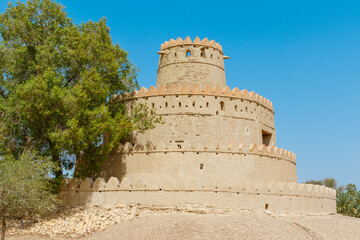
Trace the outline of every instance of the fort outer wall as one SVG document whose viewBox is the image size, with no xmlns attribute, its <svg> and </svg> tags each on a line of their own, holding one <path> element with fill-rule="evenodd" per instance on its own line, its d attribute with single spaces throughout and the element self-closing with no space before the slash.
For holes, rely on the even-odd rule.
<svg viewBox="0 0 360 240">
<path fill-rule="evenodd" d="M 121 181 L 121 184 L 117 178 L 113 177 L 106 182 L 103 178 L 98 178 L 95 182 L 90 178 L 80 181 L 76 179 L 69 181 L 64 181 L 59 198 L 65 200 L 69 206 L 87 206 L 91 205 L 100 206 L 115 206 L 118 204 L 139 204 L 147 206 L 156 206 L 163 207 L 180 206 L 184 204 L 201 204 L 210 207 L 226 209 L 242 209 L 260 211 L 268 210 L 275 213 L 292 214 L 309 214 L 313 215 L 318 214 L 336 214 L 336 191 L 332 189 L 321 186 L 309 184 L 283 183 L 284 182 L 277 183 L 273 182 L 261 184 L 256 184 L 249 182 L 223 189 L 210 185 L 206 185 L 202 188 L 192 183 L 184 183 L 182 187 L 175 187 L 165 178 L 158 184 L 146 184 L 139 178 L 135 183 L 126 178 Z"/>
<path fill-rule="evenodd" d="M 184 84 L 179 88 L 173 85 L 169 88 L 161 87 L 157 89 L 151 86 L 148 91 L 146 88 L 141 88 L 140 91 L 124 99 L 119 97 L 117 101 L 123 101 L 129 111 L 138 103 L 145 103 L 150 107 L 155 107 L 157 115 L 162 116 L 164 123 L 163 125 L 158 125 L 155 129 L 149 130 L 142 134 L 139 134 L 135 137 L 141 142 L 149 141 L 156 142 L 162 141 L 167 144 L 174 141 L 180 143 L 187 139 L 191 138 L 191 141 L 206 144 L 210 139 L 217 141 L 228 139 L 233 139 L 239 142 L 262 144 L 272 146 L 276 146 L 276 136 L 274 124 L 274 114 L 271 102 L 257 94 L 236 88 L 231 91 L 229 87 L 221 88 L 217 86 L 213 88 L 206 84 L 202 89 L 196 84 L 191 88 Z"/>
<path fill-rule="evenodd" d="M 94 182 L 89 177 L 83 181 L 73 179 L 69 182 L 64 182 L 59 198 L 65 200 L 68 205 L 73 206 L 95 205 L 99 206 L 123 204 L 139 204 L 151 206 L 180 206 L 184 204 L 200 204 L 217 208 L 249 209 L 259 211 L 268 210 L 276 213 L 295 214 L 336 214 L 336 191 L 322 186 L 296 183 L 295 155 L 288 151 L 274 147 L 261 145 L 240 143 L 239 145 L 232 143 L 221 143 L 204 146 L 199 144 L 191 145 L 185 141 L 181 148 L 176 144 L 166 145 L 162 143 L 155 146 L 150 142 L 144 145 L 138 143 L 134 146 L 128 142 L 121 146 L 113 154 L 104 178 L 99 178 Z M 109 177 L 119 169 L 123 170 L 118 177 Z"/>
</svg>

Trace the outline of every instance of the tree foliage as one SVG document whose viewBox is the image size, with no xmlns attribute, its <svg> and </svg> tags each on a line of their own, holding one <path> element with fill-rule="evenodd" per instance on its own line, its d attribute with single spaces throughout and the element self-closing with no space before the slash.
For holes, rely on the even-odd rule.
<svg viewBox="0 0 360 240">
<path fill-rule="evenodd" d="M 1 239 L 3 240 L 5 236 L 6 226 L 7 220 L 23 217 L 27 217 L 34 216 L 34 214 L 43 214 L 55 210 L 58 201 L 55 195 L 51 193 L 51 189 L 49 179 L 49 175 L 54 167 L 53 162 L 46 158 L 44 158 L 29 150 L 25 150 L 17 160 L 10 156 L 2 156 L 0 160 L 0 215 L 2 230 Z"/>
<path fill-rule="evenodd" d="M 336 190 L 337 188 L 337 181 L 333 178 L 325 178 L 323 181 L 323 185 L 326 187 L 331 188 Z"/>
<path fill-rule="evenodd" d="M 0 132 L 4 137 L 0 138 L 0 156 L 11 153 L 16 159 L 29 145 L 45 157 L 50 156 L 53 162 L 59 166 L 56 176 L 62 177 L 62 168 L 70 169 L 77 163 L 77 174 L 81 176 L 94 176 L 100 169 L 108 154 L 120 141 L 135 130 L 143 131 L 152 127 L 161 120 L 155 116 L 154 111 L 145 105 L 137 106 L 132 114 L 126 114 L 123 104 L 113 101 L 113 95 L 131 92 L 137 88 L 136 75 L 137 70 L 130 62 L 125 51 L 117 44 L 113 44 L 105 18 L 95 22 L 91 21 L 76 25 L 67 15 L 63 6 L 51 0 L 30 0 L 25 3 L 10 4 L 6 11 L 0 16 Z"/>
<path fill-rule="evenodd" d="M 319 185 L 323 186 L 323 181 L 319 180 L 321 181 L 314 180 L 310 180 L 305 182 L 307 184 Z"/>
<path fill-rule="evenodd" d="M 325 178 L 322 180 L 310 180 L 305 182 L 305 183 L 310 184 L 319 185 L 323 186 L 337 190 L 337 181 L 333 178 Z"/>
<path fill-rule="evenodd" d="M 358 191 L 356 185 L 354 184 L 348 184 L 345 188 L 346 192 L 350 194 L 351 195 L 355 195 L 357 192 Z"/>
<path fill-rule="evenodd" d="M 345 188 L 345 190 L 346 191 L 337 193 L 337 212 L 344 215 L 360 218 L 360 191 L 358 191 L 356 185 L 352 184 L 348 184 Z"/>
</svg>

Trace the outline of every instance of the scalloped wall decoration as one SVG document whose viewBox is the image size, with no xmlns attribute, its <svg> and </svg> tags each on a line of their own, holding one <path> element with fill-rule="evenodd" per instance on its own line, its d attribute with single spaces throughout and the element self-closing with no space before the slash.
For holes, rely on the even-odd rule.
<svg viewBox="0 0 360 240">
<path fill-rule="evenodd" d="M 172 152 L 176 151 L 185 152 L 209 152 L 236 153 L 250 153 L 254 155 L 267 156 L 267 157 L 283 159 L 295 163 L 296 161 L 296 155 L 292 152 L 276 147 L 263 145 L 257 145 L 256 143 L 252 143 L 248 144 L 243 142 L 238 144 L 234 141 L 226 141 L 221 140 L 218 142 L 210 141 L 206 144 L 202 144 L 198 142 L 192 145 L 187 138 L 181 143 L 177 143 L 174 141 L 166 145 L 163 141 L 158 142 L 156 146 L 151 141 L 147 141 L 146 146 L 138 142 L 133 146 L 131 143 L 127 142 L 124 145 L 125 148 L 131 148 L 124 153 L 131 153 L 144 154 L 152 152 Z"/>
<path fill-rule="evenodd" d="M 195 83 L 192 88 L 191 93 L 194 94 L 200 94 L 201 92 L 201 90 L 198 84 L 196 83 Z"/>
<path fill-rule="evenodd" d="M 214 95 L 221 95 L 219 96 L 223 95 L 223 92 L 219 85 L 216 85 L 214 91 Z"/>
<path fill-rule="evenodd" d="M 161 95 L 166 95 L 168 92 L 166 87 L 162 85 L 162 87 L 161 85 L 158 91 L 158 94 Z"/>
<path fill-rule="evenodd" d="M 190 92 L 190 90 L 186 84 L 183 84 L 180 89 L 179 92 L 181 94 L 189 94 Z"/>
<path fill-rule="evenodd" d="M 189 36 L 187 36 L 183 41 L 183 39 L 179 37 L 175 40 L 171 39 L 170 41 L 166 41 L 162 44 L 161 45 L 161 50 L 163 50 L 170 47 L 185 45 L 200 45 L 204 46 L 211 47 L 218 50 L 222 53 L 223 53 L 223 50 L 221 45 L 213 40 L 209 41 L 209 39 L 207 38 L 205 38 L 201 41 L 199 37 L 195 37 L 194 41 L 193 42 Z"/>
<path fill-rule="evenodd" d="M 203 88 L 202 93 L 209 95 L 213 94 L 213 89 L 207 84 L 205 84 Z"/>
<path fill-rule="evenodd" d="M 171 94 L 178 94 L 179 92 L 175 84 L 172 84 L 170 88 L 168 89 L 168 93 Z"/>
<path fill-rule="evenodd" d="M 129 95 L 122 97 L 118 94 L 117 97 L 118 101 L 126 100 L 130 100 L 134 98 L 142 98 L 159 96 L 170 95 L 176 95 L 180 94 L 185 95 L 189 94 L 192 95 L 199 95 L 203 94 L 206 95 L 226 97 L 244 99 L 251 101 L 254 101 L 269 109 L 273 112 L 273 106 L 272 102 L 265 98 L 253 92 L 249 92 L 245 89 L 240 91 L 237 87 L 232 90 L 227 86 L 222 89 L 217 84 L 213 90 L 208 84 L 205 84 L 202 91 L 196 82 L 191 88 L 185 83 L 181 85 L 179 90 L 174 83 L 168 90 L 165 86 L 161 85 L 158 89 L 152 86 L 148 89 L 143 87 L 138 91 L 136 91 Z"/>
<path fill-rule="evenodd" d="M 232 92 L 229 87 L 230 86 L 226 86 L 223 90 L 222 93 L 226 96 L 232 97 Z"/>
<path fill-rule="evenodd" d="M 149 90 L 148 90 L 147 94 L 153 96 L 158 94 L 158 93 L 157 89 L 153 86 L 150 86 Z"/>
</svg>

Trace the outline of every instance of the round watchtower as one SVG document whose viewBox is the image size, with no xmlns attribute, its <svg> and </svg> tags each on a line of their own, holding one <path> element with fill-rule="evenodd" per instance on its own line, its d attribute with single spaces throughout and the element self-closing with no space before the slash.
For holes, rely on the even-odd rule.
<svg viewBox="0 0 360 240">
<path fill-rule="evenodd" d="M 170 41 L 161 45 L 161 51 L 158 52 L 160 56 L 159 61 L 159 65 L 157 73 L 157 87 L 164 86 L 169 87 L 173 84 L 180 88 L 184 83 L 191 87 L 196 83 L 202 88 L 206 84 L 212 87 L 218 85 L 222 88 L 226 86 L 224 66 L 224 59 L 228 59 L 229 57 L 223 55 L 221 44 L 215 42 L 214 40 L 210 41 L 206 38 L 201 41 L 199 37 L 196 37 L 193 42 L 188 35 L 183 41 L 180 37 L 176 40 L 171 39 Z"/>
</svg>

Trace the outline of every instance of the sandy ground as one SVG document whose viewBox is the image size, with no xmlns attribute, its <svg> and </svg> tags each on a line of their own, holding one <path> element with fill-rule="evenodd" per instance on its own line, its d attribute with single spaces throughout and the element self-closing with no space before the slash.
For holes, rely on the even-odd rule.
<svg viewBox="0 0 360 240">
<path fill-rule="evenodd" d="M 151 240 L 206 239 L 244 239 L 251 240 L 264 239 L 305 240 L 309 239 L 342 240 L 360 240 L 360 219 L 353 218 L 340 215 L 314 216 L 273 216 L 262 213 L 245 213 L 214 215 L 204 215 L 188 213 L 174 213 L 172 214 L 159 214 L 147 216 L 141 216 L 129 221 L 125 221 L 121 223 L 108 228 L 105 231 L 96 233 L 91 236 L 75 239 L 94 240 L 113 240 L 118 239 L 135 240 Z M 64 240 L 67 238 L 52 238 L 35 235 L 18 235 L 14 236 L 8 236 L 8 240 L 43 240 L 47 239 L 56 240 Z"/>
</svg>

